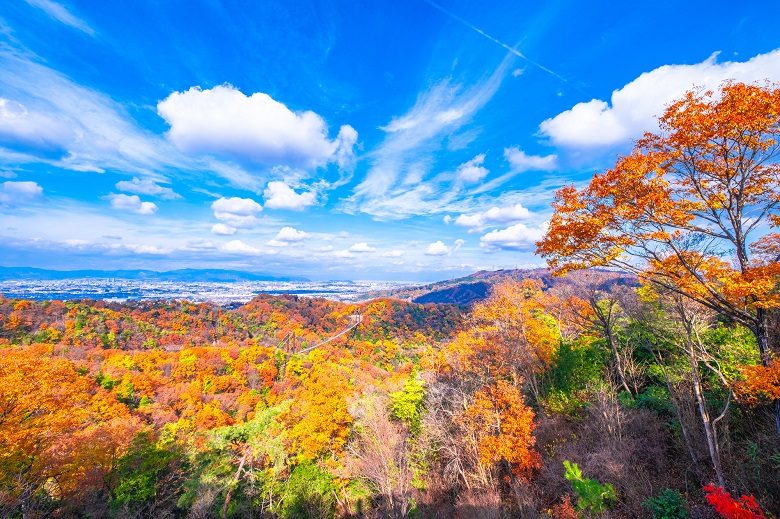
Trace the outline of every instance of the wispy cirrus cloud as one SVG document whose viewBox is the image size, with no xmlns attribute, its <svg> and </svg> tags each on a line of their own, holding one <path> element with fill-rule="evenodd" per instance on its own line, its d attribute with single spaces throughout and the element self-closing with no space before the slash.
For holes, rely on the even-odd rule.
<svg viewBox="0 0 780 519">
<path fill-rule="evenodd" d="M 475 115 L 487 104 L 497 91 L 507 70 L 511 59 L 507 58 L 492 74 L 473 86 L 467 87 L 447 79 L 438 82 L 418 95 L 416 102 L 405 114 L 395 117 L 386 125 L 380 128 L 385 132 L 385 138 L 377 148 L 367 155 L 371 165 L 364 179 L 356 186 L 352 195 L 345 201 L 344 209 L 349 212 L 363 212 L 379 218 L 402 218 L 410 215 L 437 213 L 459 197 L 459 189 L 452 190 L 453 181 L 458 177 L 455 173 L 438 174 L 431 178 L 427 178 L 437 162 L 437 152 L 443 148 L 444 141 L 470 123 Z M 482 170 L 472 169 L 465 175 L 472 179 L 482 174 Z M 475 163 L 469 166 L 477 169 L 482 163 L 477 155 Z"/>
<path fill-rule="evenodd" d="M 95 32 L 86 21 L 76 16 L 62 4 L 49 0 L 25 0 L 30 5 L 40 9 L 52 18 L 62 23 L 85 33 L 93 37 Z"/>
<path fill-rule="evenodd" d="M 5 155 L 10 163 L 44 163 L 65 169 L 101 172 L 108 169 L 130 172 L 144 173 L 166 167 L 192 169 L 191 163 L 162 138 L 140 127 L 128 113 L 124 106 L 105 94 L 78 84 L 66 76 L 40 63 L 34 56 L 24 49 L 16 49 L 0 45 L 0 69 L 4 70 L 0 77 L 0 147 L 6 148 Z"/>
<path fill-rule="evenodd" d="M 170 188 L 161 186 L 153 180 L 148 178 L 140 179 L 135 177 L 130 181 L 121 181 L 116 183 L 115 187 L 120 190 L 134 194 L 155 196 L 164 200 L 173 200 L 183 198 L 179 194 L 175 192 Z"/>
</svg>

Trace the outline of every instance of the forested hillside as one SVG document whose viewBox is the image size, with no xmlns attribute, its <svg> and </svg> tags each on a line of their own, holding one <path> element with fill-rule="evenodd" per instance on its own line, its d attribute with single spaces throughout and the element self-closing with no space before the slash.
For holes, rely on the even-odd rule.
<svg viewBox="0 0 780 519">
<path fill-rule="evenodd" d="M 120 517 L 472 517 L 605 515 L 611 517 L 715 517 L 702 487 L 721 478 L 733 495 L 753 495 L 764 510 L 778 513 L 780 450 L 768 402 L 780 389 L 777 367 L 761 368 L 755 342 L 749 331 L 698 308 L 696 329 L 686 329 L 686 315 L 669 295 L 608 282 L 616 276 L 605 272 L 569 275 L 550 289 L 535 281 L 503 284 L 466 316 L 458 307 L 414 304 L 381 299 L 360 306 L 292 296 L 260 296 L 235 311 L 183 302 L 129 303 L 0 301 L 3 353 L 0 363 L 2 510 L 3 516 Z M 362 324 L 344 337 L 301 356 L 293 353 L 339 331 L 353 312 L 362 311 Z M 719 430 L 719 471 L 714 470 L 696 390 L 706 397 L 709 426 Z M 691 515 L 653 515 L 656 508 L 677 506 Z"/>
</svg>

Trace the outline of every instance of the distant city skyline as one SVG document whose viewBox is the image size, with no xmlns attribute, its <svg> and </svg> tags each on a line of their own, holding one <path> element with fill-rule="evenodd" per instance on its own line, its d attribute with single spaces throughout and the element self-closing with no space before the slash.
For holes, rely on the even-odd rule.
<svg viewBox="0 0 780 519">
<path fill-rule="evenodd" d="M 69 270 L 220 268 L 323 279 L 431 281 L 465 275 L 480 269 L 542 267 L 533 243 L 544 234 L 555 190 L 567 184 L 584 185 L 594 173 L 610 166 L 644 131 L 658 130 L 654 119 L 668 103 L 693 87 L 715 88 L 724 80 L 780 82 L 780 4 L 646 2 L 631 3 L 558 1 L 529 5 L 523 3 L 410 0 L 395 2 L 258 2 L 22 0 L 0 4 L 0 265 Z"/>
</svg>

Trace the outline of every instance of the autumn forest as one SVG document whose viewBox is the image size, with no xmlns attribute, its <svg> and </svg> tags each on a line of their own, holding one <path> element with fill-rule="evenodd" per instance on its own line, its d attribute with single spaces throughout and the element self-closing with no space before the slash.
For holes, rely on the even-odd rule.
<svg viewBox="0 0 780 519">
<path fill-rule="evenodd" d="M 493 283 L 486 298 L 470 306 L 413 303 L 385 297 L 356 305 L 294 296 L 261 295 L 235 309 L 175 300 L 116 303 L 92 300 L 39 302 L 0 297 L 0 518 L 540 518 L 759 518 L 780 516 L 780 233 L 780 88 L 776 85 L 727 82 L 716 92 L 694 90 L 668 107 L 659 119 L 660 133 L 646 135 L 612 169 L 596 174 L 587 186 L 560 189 L 546 234 L 536 246 L 555 276 L 532 276 Z"/>
</svg>

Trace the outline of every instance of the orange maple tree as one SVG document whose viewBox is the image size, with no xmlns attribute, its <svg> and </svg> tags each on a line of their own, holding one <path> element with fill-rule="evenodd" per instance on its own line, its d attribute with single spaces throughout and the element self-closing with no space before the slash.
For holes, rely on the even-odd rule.
<svg viewBox="0 0 780 519">
<path fill-rule="evenodd" d="M 621 157 L 613 168 L 595 176 L 582 191 L 568 185 L 556 194 L 555 211 L 545 236 L 537 245 L 538 251 L 558 273 L 599 266 L 610 266 L 641 274 L 643 280 L 681 294 L 749 328 L 755 335 L 764 366 L 770 361 L 767 309 L 780 306 L 780 294 L 777 289 L 780 272 L 780 234 L 770 231 L 780 224 L 780 163 L 780 86 L 771 84 L 762 85 L 725 82 L 718 92 L 694 90 L 667 107 L 659 122 L 661 134 L 646 133 L 628 156 Z M 780 432 L 780 405 L 776 404 L 777 425 Z"/>
<path fill-rule="evenodd" d="M 469 429 L 475 431 L 479 441 L 480 462 L 484 465 L 492 465 L 504 462 L 508 463 L 513 474 L 517 476 L 526 477 L 531 470 L 539 466 L 541 457 L 534 449 L 535 439 L 532 434 L 534 414 L 532 410 L 523 403 L 523 396 L 515 386 L 503 380 L 498 380 L 493 384 L 485 386 L 474 395 L 473 401 L 463 414 L 463 419 Z"/>
</svg>

